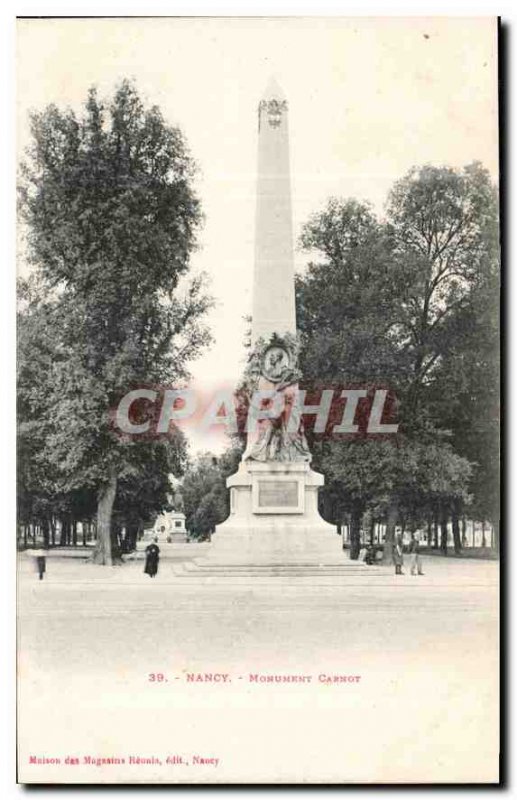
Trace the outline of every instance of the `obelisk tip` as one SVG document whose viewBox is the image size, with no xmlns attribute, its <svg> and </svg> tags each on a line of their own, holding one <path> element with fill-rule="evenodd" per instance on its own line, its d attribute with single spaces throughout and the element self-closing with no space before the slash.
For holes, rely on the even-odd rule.
<svg viewBox="0 0 517 800">
<path fill-rule="evenodd" d="M 276 100 L 286 100 L 285 95 L 278 82 L 275 76 L 271 76 L 266 87 L 264 94 L 262 99 L 267 100 L 275 99 Z"/>
</svg>

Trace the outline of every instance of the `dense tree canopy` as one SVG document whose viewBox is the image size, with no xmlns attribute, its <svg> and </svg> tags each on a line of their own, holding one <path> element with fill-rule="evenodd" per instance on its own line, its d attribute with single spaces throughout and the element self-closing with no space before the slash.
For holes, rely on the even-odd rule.
<svg viewBox="0 0 517 800">
<path fill-rule="evenodd" d="M 427 166 L 409 171 L 391 190 L 384 220 L 378 220 L 369 206 L 353 200 L 331 199 L 322 211 L 312 216 L 304 227 L 300 242 L 311 259 L 306 272 L 297 282 L 298 323 L 302 334 L 302 371 L 309 387 L 318 385 L 386 386 L 396 393 L 400 435 L 391 441 L 361 436 L 313 443 L 315 465 L 329 477 L 323 507 L 335 522 L 347 512 L 352 518 L 352 553 L 358 553 L 360 519 L 365 510 L 374 507 L 380 518 L 388 519 L 387 551 L 392 540 L 395 522 L 403 517 L 416 522 L 428 517 L 444 523 L 452 515 L 456 549 L 461 545 L 455 522 L 466 502 L 497 524 L 498 394 L 497 318 L 499 270 L 497 195 L 487 172 L 477 163 L 460 170 Z"/>
<path fill-rule="evenodd" d="M 96 557 L 101 564 L 112 561 L 111 514 L 120 481 L 141 480 L 159 462 L 159 475 L 179 469 L 184 458 L 182 439 L 175 430 L 162 441 L 140 443 L 115 431 L 110 418 L 119 397 L 136 386 L 173 383 L 186 377 L 188 363 L 208 341 L 208 334 L 200 321 L 209 304 L 201 277 L 187 277 L 201 217 L 199 201 L 193 189 L 194 165 L 179 129 L 168 126 L 157 107 L 146 108 L 131 83 L 124 81 L 106 106 L 91 89 L 82 116 L 51 106 L 32 117 L 32 144 L 23 168 L 20 190 L 21 209 L 26 226 L 29 260 L 43 288 L 35 298 L 24 298 L 20 320 L 22 436 L 34 420 L 43 423 L 39 436 L 30 445 L 39 451 L 26 470 L 41 462 L 51 465 L 50 478 L 56 473 L 64 491 L 90 486 L 98 496 L 98 541 Z M 45 389 L 43 407 L 31 395 L 31 379 L 36 378 L 35 393 Z M 31 347 L 38 350 L 40 367 L 29 367 Z"/>
<path fill-rule="evenodd" d="M 184 476 L 181 489 L 186 517 L 186 527 L 190 534 L 196 538 L 204 538 L 210 535 L 215 531 L 215 527 L 226 519 L 229 513 L 229 496 L 226 487 L 226 478 L 237 470 L 243 447 L 236 445 L 230 448 L 222 456 L 217 457 L 210 453 L 201 454 L 189 464 Z"/>
</svg>

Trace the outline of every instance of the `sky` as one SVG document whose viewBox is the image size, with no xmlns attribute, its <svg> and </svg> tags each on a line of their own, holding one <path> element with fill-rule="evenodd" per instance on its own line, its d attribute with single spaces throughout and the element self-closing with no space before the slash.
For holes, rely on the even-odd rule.
<svg viewBox="0 0 517 800">
<path fill-rule="evenodd" d="M 245 316 L 250 313 L 253 260 L 257 132 L 257 105 L 271 74 L 280 82 L 289 103 L 293 221 L 296 238 L 308 216 L 322 208 L 330 195 L 370 200 L 380 215 L 390 187 L 414 165 L 425 164 L 460 166 L 479 159 L 496 179 L 498 170 L 497 52 L 495 18 L 428 17 L 394 18 L 178 18 L 34 19 L 17 21 L 17 145 L 20 158 L 28 141 L 28 112 L 52 103 L 79 109 L 93 83 L 107 97 L 122 78 L 131 77 L 148 103 L 159 105 L 167 121 L 181 127 L 200 170 L 196 183 L 206 217 L 192 269 L 208 273 L 215 304 L 207 320 L 214 338 L 212 346 L 191 367 L 195 385 L 207 396 L 213 387 L 239 380 L 244 364 Z M 191 433 L 193 449 L 221 449 L 225 444 L 220 435 L 198 438 Z M 302 272 L 308 257 L 296 250 L 295 267 Z"/>
</svg>

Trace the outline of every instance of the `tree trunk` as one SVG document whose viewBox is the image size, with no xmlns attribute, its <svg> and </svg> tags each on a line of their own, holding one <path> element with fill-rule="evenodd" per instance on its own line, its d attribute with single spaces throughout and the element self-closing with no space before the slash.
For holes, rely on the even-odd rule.
<svg viewBox="0 0 517 800">
<path fill-rule="evenodd" d="M 360 548 L 361 520 L 362 514 L 360 508 L 354 508 L 351 514 L 350 537 L 350 559 L 357 560 L 359 556 Z"/>
<path fill-rule="evenodd" d="M 68 546 L 70 543 L 70 519 L 68 514 L 62 519 L 61 536 L 61 546 Z"/>
<path fill-rule="evenodd" d="M 486 548 L 486 542 L 485 527 L 485 522 L 483 519 L 482 524 L 482 542 L 481 544 L 482 548 Z"/>
<path fill-rule="evenodd" d="M 448 533 L 447 528 L 448 519 L 446 513 L 441 517 L 440 524 L 440 535 L 441 533 L 440 542 L 440 548 L 443 554 L 447 556 L 447 537 Z"/>
<path fill-rule="evenodd" d="M 430 549 L 432 545 L 432 524 L 431 520 L 427 520 L 427 544 Z"/>
<path fill-rule="evenodd" d="M 395 505 L 390 505 L 388 511 L 383 550 L 383 558 L 382 560 L 384 564 L 393 564 L 393 549 L 395 538 L 395 529 L 397 521 L 397 509 Z"/>
<path fill-rule="evenodd" d="M 434 548 L 437 549 L 439 548 L 439 538 L 438 521 L 437 517 L 435 517 L 434 522 Z"/>
<path fill-rule="evenodd" d="M 494 544 L 494 548 L 498 553 L 500 548 L 499 523 L 499 520 L 497 519 L 492 522 L 493 530 Z"/>
<path fill-rule="evenodd" d="M 27 548 L 27 540 L 28 526 L 25 524 L 23 527 L 23 531 L 24 547 Z"/>
<path fill-rule="evenodd" d="M 125 540 L 128 546 L 128 551 L 134 551 L 136 547 L 139 526 L 138 523 L 139 522 L 131 521 L 126 524 L 126 531 Z"/>
<path fill-rule="evenodd" d="M 454 512 L 452 516 L 452 526 L 454 545 L 454 550 L 455 554 L 459 555 L 461 554 L 462 546 L 460 532 L 459 518 L 457 513 Z"/>
<path fill-rule="evenodd" d="M 56 521 L 53 515 L 50 519 L 51 538 L 51 542 L 52 546 L 55 546 L 56 542 Z"/>
<path fill-rule="evenodd" d="M 83 546 L 87 546 L 87 523 L 83 520 L 81 524 L 82 528 L 82 542 Z"/>
<path fill-rule="evenodd" d="M 375 521 L 372 514 L 370 528 L 370 544 L 374 545 L 375 533 Z"/>
<path fill-rule="evenodd" d="M 45 548 L 48 548 L 50 543 L 49 536 L 49 522 L 47 518 L 43 518 L 42 523 L 43 543 Z"/>
<path fill-rule="evenodd" d="M 467 546 L 466 527 L 466 521 L 465 517 L 462 517 L 461 523 L 461 527 L 462 535 L 461 533 L 462 539 L 462 547 L 463 547 Z"/>
<path fill-rule="evenodd" d="M 112 529 L 112 512 L 117 489 L 117 476 L 115 472 L 111 470 L 108 482 L 100 490 L 98 496 L 97 519 L 97 542 L 92 557 L 92 561 L 97 564 L 104 565 L 112 565 L 116 563 L 121 563 L 118 547 L 116 543 L 116 535 Z"/>
<path fill-rule="evenodd" d="M 77 547 L 77 521 L 74 519 L 71 526 L 72 540 L 72 544 Z"/>
</svg>

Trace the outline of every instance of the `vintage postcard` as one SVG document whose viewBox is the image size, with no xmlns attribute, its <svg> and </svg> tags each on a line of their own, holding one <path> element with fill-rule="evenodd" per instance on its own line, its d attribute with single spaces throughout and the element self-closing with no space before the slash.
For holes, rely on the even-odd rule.
<svg viewBox="0 0 517 800">
<path fill-rule="evenodd" d="M 18 781 L 23 784 L 497 784 L 499 780 L 499 321 L 500 253 L 499 217 L 498 20 L 494 17 L 19 18 L 17 22 L 18 275 L 17 637 Z"/>
</svg>

